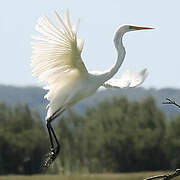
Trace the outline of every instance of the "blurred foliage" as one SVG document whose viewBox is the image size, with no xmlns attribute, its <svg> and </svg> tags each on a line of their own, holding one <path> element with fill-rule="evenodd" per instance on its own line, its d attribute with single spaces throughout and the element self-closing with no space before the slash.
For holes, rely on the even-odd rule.
<svg viewBox="0 0 180 180">
<path fill-rule="evenodd" d="M 34 175 L 28 176 L 20 175 L 16 175 L 0 176 L 0 180 L 142 180 L 148 177 L 155 176 L 155 175 L 164 174 L 168 172 L 156 171 L 154 172 L 145 172 L 127 173 L 112 173 L 94 174 L 79 174 L 65 175 L 59 174 L 61 175 Z M 180 180 L 180 177 L 176 177 L 176 180 Z"/>
<path fill-rule="evenodd" d="M 167 120 L 163 113 L 157 107 L 153 99 L 149 97 L 140 102 L 136 102 L 128 101 L 125 97 L 120 99 L 116 98 L 99 103 L 96 107 L 87 108 L 85 115 L 80 115 L 70 110 L 67 115 L 60 118 L 53 124 L 61 145 L 61 152 L 57 159 L 48 170 L 48 173 L 81 173 L 121 172 L 144 171 L 165 170 L 174 169 L 180 167 L 180 158 L 179 154 L 180 140 L 180 116 L 174 117 L 170 120 Z M 13 108 L 4 104 L 0 104 L 0 174 L 33 174 L 42 172 L 40 166 L 46 153 L 49 153 L 49 139 L 40 117 L 37 113 L 31 112 L 26 105 L 17 105 Z"/>
<path fill-rule="evenodd" d="M 92 173 L 101 172 L 121 172 L 144 171 L 165 170 L 177 168 L 180 164 L 179 148 L 180 146 L 180 116 L 171 120 L 166 120 L 166 118 L 156 105 L 153 98 L 149 97 L 140 102 L 130 102 L 125 98 L 121 98 L 119 99 L 115 98 L 111 101 L 104 101 L 95 107 L 87 109 L 86 114 L 82 116 L 70 111 L 69 116 L 65 117 L 58 122 L 58 133 L 62 146 L 62 151 L 60 154 L 59 159 L 62 169 L 66 172 L 88 172 Z"/>
<path fill-rule="evenodd" d="M 42 124 L 40 120 L 40 116 L 36 114 L 31 113 L 28 107 L 23 105 L 17 105 L 13 108 L 9 107 L 4 104 L 0 104 L 0 174 L 26 174 L 41 173 L 40 163 L 42 162 L 42 159 L 47 151 L 47 138 L 46 133 Z"/>
<path fill-rule="evenodd" d="M 61 175 L 34 175 L 28 176 L 20 175 L 16 175 L 0 176 L 0 180 L 142 180 L 145 178 L 161 174 L 164 174 L 168 172 L 165 172 L 157 171 L 155 172 L 145 172 L 127 173 L 112 173 L 94 174 L 79 174 L 65 175 L 59 174 Z M 176 177 L 176 180 L 180 180 L 180 177 Z"/>
</svg>

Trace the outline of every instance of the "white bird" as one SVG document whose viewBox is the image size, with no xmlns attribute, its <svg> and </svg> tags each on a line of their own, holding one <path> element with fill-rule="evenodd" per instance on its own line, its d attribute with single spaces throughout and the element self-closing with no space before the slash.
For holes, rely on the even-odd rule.
<svg viewBox="0 0 180 180">
<path fill-rule="evenodd" d="M 125 49 L 122 42 L 123 35 L 127 32 L 136 30 L 153 29 L 148 27 L 140 27 L 129 25 L 122 26 L 115 32 L 114 43 L 118 55 L 116 63 L 109 69 L 103 72 L 88 72 L 83 62 L 81 55 L 83 48 L 83 41 L 77 37 L 77 29 L 79 21 L 72 27 L 69 17 L 68 9 L 65 13 L 64 22 L 56 11 L 55 16 L 60 26 L 60 28 L 51 22 L 48 17 L 44 15 L 37 20 L 36 30 L 41 34 L 32 37 L 35 40 L 32 44 L 32 59 L 31 57 L 32 72 L 33 76 L 38 76 L 41 81 L 47 82 L 47 87 L 45 87 L 48 91 L 45 97 L 49 101 L 46 119 L 46 123 L 50 139 L 51 147 L 51 152 L 44 165 L 45 167 L 49 167 L 60 151 L 60 145 L 51 124 L 52 121 L 69 107 L 82 99 L 92 95 L 100 86 L 104 86 L 106 88 L 124 88 L 135 87 L 141 84 L 147 76 L 147 70 L 145 69 L 139 72 L 127 71 L 118 79 L 111 78 L 116 74 L 124 59 L 125 55 Z"/>
</svg>

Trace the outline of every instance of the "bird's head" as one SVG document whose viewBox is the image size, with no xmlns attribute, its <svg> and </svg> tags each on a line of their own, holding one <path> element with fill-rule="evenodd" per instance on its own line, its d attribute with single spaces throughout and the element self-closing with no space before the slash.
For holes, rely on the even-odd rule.
<svg viewBox="0 0 180 180">
<path fill-rule="evenodd" d="M 148 30 L 153 29 L 155 28 L 141 26 L 127 25 L 123 25 L 125 26 L 121 26 L 119 29 L 119 31 L 121 31 L 122 33 L 131 32 L 129 31 L 143 30 Z"/>
<path fill-rule="evenodd" d="M 125 33 L 127 32 L 139 30 L 148 30 L 153 29 L 155 28 L 140 26 L 128 25 L 124 25 L 120 27 L 119 27 L 115 33 L 114 40 L 115 45 L 116 49 L 118 49 L 119 43 L 122 42 L 122 38 Z"/>
</svg>

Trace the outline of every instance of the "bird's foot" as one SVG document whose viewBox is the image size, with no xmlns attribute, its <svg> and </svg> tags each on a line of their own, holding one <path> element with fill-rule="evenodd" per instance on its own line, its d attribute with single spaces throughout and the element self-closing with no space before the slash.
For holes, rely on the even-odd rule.
<svg viewBox="0 0 180 180">
<path fill-rule="evenodd" d="M 50 150 L 52 151 L 47 155 L 46 154 L 46 158 L 45 161 L 44 161 L 42 166 L 44 167 L 42 168 L 49 168 L 52 163 L 56 158 L 59 152 L 59 147 L 55 148 Z"/>
</svg>

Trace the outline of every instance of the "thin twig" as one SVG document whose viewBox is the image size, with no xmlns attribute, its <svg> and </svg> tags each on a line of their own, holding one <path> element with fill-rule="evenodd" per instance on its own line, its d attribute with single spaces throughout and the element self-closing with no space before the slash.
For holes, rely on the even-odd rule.
<svg viewBox="0 0 180 180">
<path fill-rule="evenodd" d="M 151 177 L 144 179 L 145 180 L 161 179 L 160 178 L 163 180 L 169 180 L 178 176 L 180 176 L 180 169 L 175 169 L 177 170 L 173 172 L 168 174 L 163 175 L 159 175 Z"/>
<path fill-rule="evenodd" d="M 167 101 L 162 103 L 165 104 L 172 104 L 178 107 L 179 109 L 180 107 L 180 105 L 178 104 L 173 100 L 169 98 L 166 98 Z"/>
<path fill-rule="evenodd" d="M 153 176 L 145 179 L 143 180 L 152 180 L 156 179 L 169 180 L 174 178 L 178 176 L 180 176 L 180 169 L 177 169 L 173 172 L 168 174 L 162 175 Z M 180 105 L 178 104 L 173 100 L 169 98 L 166 98 L 167 101 L 162 103 L 165 104 L 172 104 L 178 107 L 179 109 L 180 107 Z"/>
</svg>

